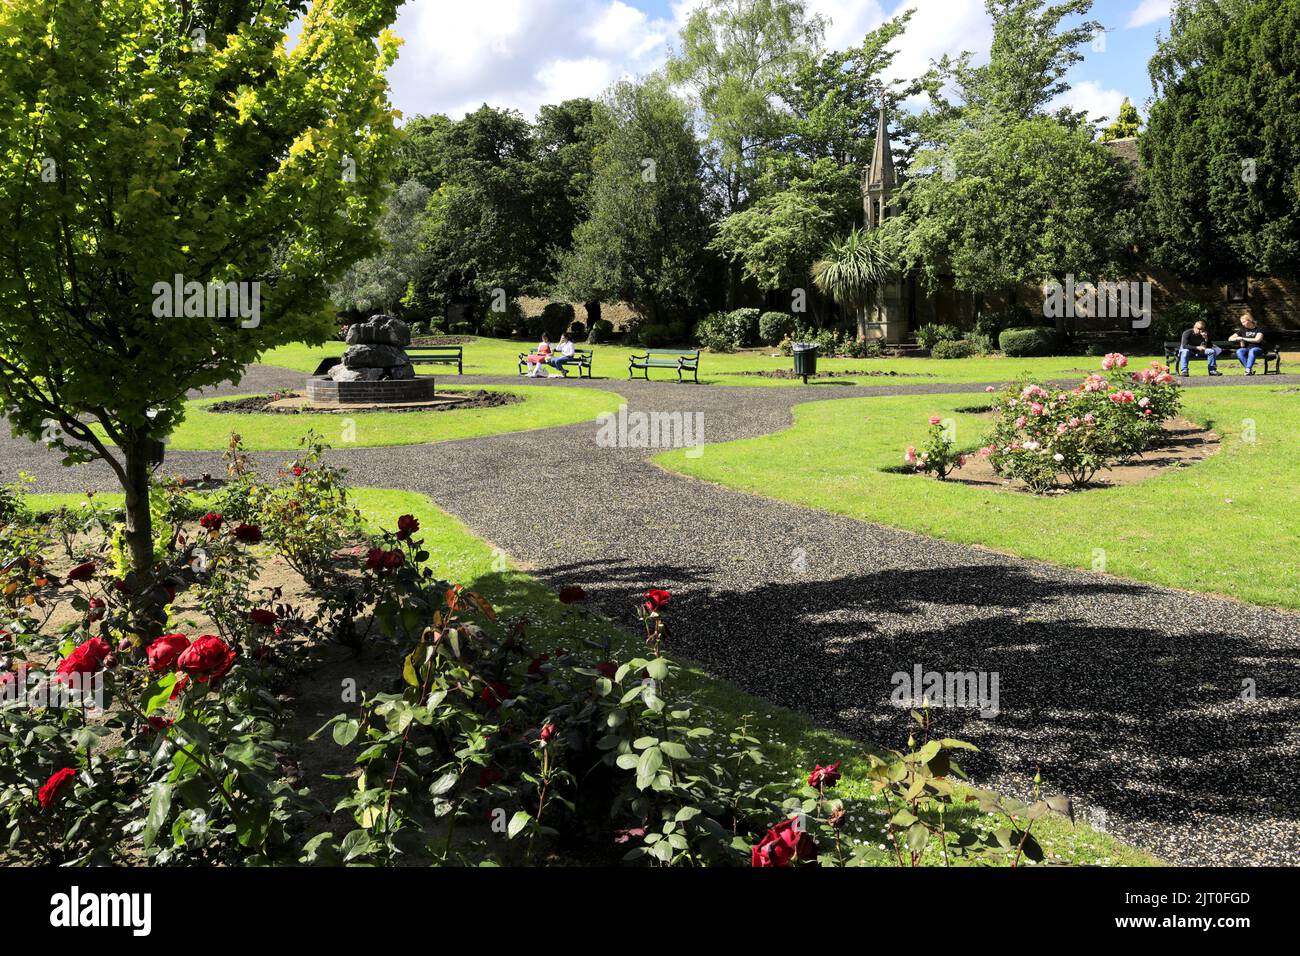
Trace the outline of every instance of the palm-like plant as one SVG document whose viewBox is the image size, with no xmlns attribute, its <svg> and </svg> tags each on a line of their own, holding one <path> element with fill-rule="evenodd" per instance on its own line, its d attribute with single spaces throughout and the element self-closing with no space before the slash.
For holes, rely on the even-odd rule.
<svg viewBox="0 0 1300 956">
<path fill-rule="evenodd" d="M 812 273 L 814 283 L 819 290 L 838 304 L 853 311 L 857 319 L 860 336 L 865 336 L 868 316 L 875 301 L 877 289 L 896 269 L 887 250 L 882 230 L 860 230 L 856 228 L 843 239 L 833 241 L 821 260 L 814 263 Z"/>
</svg>

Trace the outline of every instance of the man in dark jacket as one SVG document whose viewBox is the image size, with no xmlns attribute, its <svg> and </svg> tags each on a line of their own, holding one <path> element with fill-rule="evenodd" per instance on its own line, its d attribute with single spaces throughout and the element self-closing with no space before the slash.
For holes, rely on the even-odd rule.
<svg viewBox="0 0 1300 956">
<path fill-rule="evenodd" d="M 1209 335 L 1206 323 L 1198 320 L 1193 327 L 1182 334 L 1178 358 L 1180 376 L 1189 376 L 1189 360 L 1193 355 L 1202 356 L 1207 362 L 1208 374 L 1212 376 L 1222 376 L 1217 369 L 1217 359 L 1223 350 L 1215 346 Z"/>
</svg>

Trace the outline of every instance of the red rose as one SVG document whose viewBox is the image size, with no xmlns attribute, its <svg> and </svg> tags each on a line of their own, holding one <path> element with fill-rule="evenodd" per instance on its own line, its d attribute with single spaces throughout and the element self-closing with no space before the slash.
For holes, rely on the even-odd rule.
<svg viewBox="0 0 1300 956">
<path fill-rule="evenodd" d="M 250 612 L 250 617 L 253 622 L 260 625 L 269 627 L 275 624 L 278 620 L 278 616 L 275 611 L 266 609 L 255 609 Z"/>
<path fill-rule="evenodd" d="M 62 661 L 56 669 L 55 682 L 68 682 L 74 674 L 90 674 L 100 670 L 111 653 L 111 649 L 107 642 L 101 638 L 97 637 L 88 640 L 79 646 Z"/>
<path fill-rule="evenodd" d="M 808 779 L 808 785 L 816 789 L 820 789 L 834 786 L 840 778 L 840 769 L 842 762 L 837 762 L 824 768 L 818 763 Z"/>
<path fill-rule="evenodd" d="M 186 674 L 180 672 L 173 687 L 169 700 L 175 701 L 184 691 L 188 684 L 189 680 Z"/>
<path fill-rule="evenodd" d="M 163 733 L 174 724 L 174 720 L 159 716 L 148 717 L 148 725 L 155 731 L 159 733 Z"/>
<path fill-rule="evenodd" d="M 402 515 L 398 520 L 398 536 L 399 540 L 409 540 L 413 534 L 420 530 L 420 523 L 413 515 Z"/>
<path fill-rule="evenodd" d="M 91 598 L 89 602 L 88 613 L 88 619 L 92 622 L 99 621 L 105 616 L 106 606 L 103 600 L 96 598 Z"/>
<path fill-rule="evenodd" d="M 386 552 L 381 549 L 376 548 L 371 550 L 367 556 L 366 565 L 367 569 L 378 572 L 383 568 Z"/>
<path fill-rule="evenodd" d="M 200 527 L 209 531 L 219 531 L 225 521 L 222 515 L 214 512 L 208 512 L 199 522 Z"/>
<path fill-rule="evenodd" d="M 586 599 L 586 592 L 581 586 L 565 586 L 560 589 L 559 594 L 559 600 L 565 604 L 572 604 L 581 602 Z"/>
<path fill-rule="evenodd" d="M 65 768 L 57 771 L 49 777 L 45 784 L 40 787 L 38 793 L 38 800 L 41 807 L 46 810 L 59 798 L 66 787 L 76 776 L 76 770 L 72 768 Z"/>
<path fill-rule="evenodd" d="M 190 641 L 182 634 L 172 634 L 158 638 L 147 648 L 146 653 L 150 671 L 154 673 L 162 673 L 174 669 L 180 655 L 190 647 Z"/>
<path fill-rule="evenodd" d="M 601 662 L 595 668 L 600 675 L 612 681 L 615 681 L 618 668 L 613 662 Z"/>
<path fill-rule="evenodd" d="M 651 589 L 646 596 L 645 609 L 651 613 L 659 611 L 662 607 L 668 603 L 671 597 L 671 593 L 665 590 L 657 589 Z"/>
<path fill-rule="evenodd" d="M 491 710 L 497 709 L 503 701 L 509 698 L 509 689 L 503 682 L 497 681 L 487 685 L 480 694 L 480 700 Z"/>
<path fill-rule="evenodd" d="M 306 471 L 305 467 L 300 466 L 296 466 L 292 468 L 292 473 L 294 477 L 301 477 Z"/>
<path fill-rule="evenodd" d="M 549 655 L 541 655 L 530 663 L 527 672 L 530 675 L 537 675 L 541 670 L 543 665 L 550 660 Z"/>
<path fill-rule="evenodd" d="M 501 772 L 491 768 L 483 768 L 480 772 L 477 784 L 479 788 L 485 788 L 504 778 Z"/>
<path fill-rule="evenodd" d="M 751 866 L 757 868 L 789 866 L 793 861 L 810 859 L 816 856 L 816 846 L 810 834 L 796 828 L 796 819 L 788 819 L 769 831 L 758 845 L 751 848 Z"/>
<path fill-rule="evenodd" d="M 262 532 L 258 526 L 245 523 L 239 525 L 235 528 L 233 533 L 235 538 L 240 541 L 247 544 L 258 544 L 262 539 Z"/>
<path fill-rule="evenodd" d="M 84 582 L 90 580 L 94 575 L 97 569 L 96 563 L 92 561 L 78 565 L 68 572 L 68 580 L 78 582 Z"/>
<path fill-rule="evenodd" d="M 220 637 L 209 635 L 198 637 L 177 659 L 177 667 L 201 683 L 209 683 L 217 681 L 229 671 L 236 658 L 236 654 Z"/>
<path fill-rule="evenodd" d="M 25 663 L 19 663 L 15 670 L 0 672 L 0 696 L 7 692 L 6 689 L 11 684 L 17 685 L 21 681 L 25 680 L 29 665 Z"/>
<path fill-rule="evenodd" d="M 405 563 L 405 556 L 403 552 L 394 549 L 386 554 L 383 561 L 383 566 L 386 571 L 395 571 L 401 568 Z"/>
<path fill-rule="evenodd" d="M 544 744 L 550 741 L 558 732 L 558 728 L 552 723 L 548 723 L 540 729 L 540 741 Z"/>
</svg>

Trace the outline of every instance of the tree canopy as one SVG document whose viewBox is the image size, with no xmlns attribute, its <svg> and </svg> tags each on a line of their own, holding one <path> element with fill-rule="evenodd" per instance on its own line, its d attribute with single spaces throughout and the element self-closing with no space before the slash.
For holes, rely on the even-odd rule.
<svg viewBox="0 0 1300 956">
<path fill-rule="evenodd" d="M 152 555 L 147 489 L 150 450 L 179 420 L 188 390 L 235 380 L 266 348 L 289 341 L 321 341 L 331 324 L 326 283 L 372 249 L 396 136 L 384 73 L 397 54 L 398 41 L 384 29 L 395 15 L 398 0 L 328 0 L 312 6 L 291 49 L 284 34 L 300 10 L 280 0 L 225 0 L 192 7 L 141 0 L 89 5 L 71 0 L 34 0 L 0 5 L 0 218 L 11 226 L 0 260 L 0 404 L 15 430 L 59 446 L 72 462 L 101 457 L 114 469 L 126 492 L 128 540 L 137 572 L 148 568 Z M 256 309 L 231 315 L 231 296 Z"/>
</svg>

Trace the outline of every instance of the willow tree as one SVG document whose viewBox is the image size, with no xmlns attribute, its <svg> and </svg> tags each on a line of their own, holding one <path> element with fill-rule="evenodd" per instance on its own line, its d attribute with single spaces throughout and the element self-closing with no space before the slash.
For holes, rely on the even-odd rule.
<svg viewBox="0 0 1300 956">
<path fill-rule="evenodd" d="M 245 366 L 270 347 L 293 340 L 323 341 L 328 327 L 327 283 L 372 249 L 396 133 L 384 73 L 395 57 L 399 41 L 387 31 L 400 0 L 232 0 L 0 0 L 0 218 L 9 228 L 0 249 L 0 404 L 14 430 L 62 449 L 67 465 L 101 458 L 114 470 L 125 492 L 129 551 L 136 574 L 150 569 L 153 554 L 148 495 L 154 448 L 179 423 L 188 391 L 239 379 Z M 302 28 L 295 42 L 285 36 L 297 18 Z"/>
</svg>

